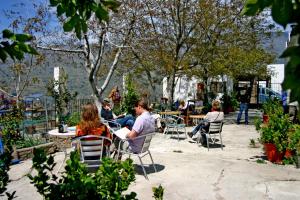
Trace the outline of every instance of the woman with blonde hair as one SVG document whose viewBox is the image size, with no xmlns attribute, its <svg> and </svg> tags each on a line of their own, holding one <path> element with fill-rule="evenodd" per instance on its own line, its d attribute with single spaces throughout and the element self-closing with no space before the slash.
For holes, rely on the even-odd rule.
<svg viewBox="0 0 300 200">
<path fill-rule="evenodd" d="M 207 131 L 208 131 L 210 122 L 212 122 L 223 121 L 224 117 L 224 113 L 220 110 L 220 101 L 216 100 L 215 99 L 212 103 L 212 107 L 211 112 L 208 112 L 204 118 L 193 130 L 193 131 L 188 133 L 189 136 L 192 137 L 196 135 L 196 134 L 201 128 Z M 206 144 L 206 140 L 205 135 L 202 135 L 202 140 L 201 142 L 204 147 Z"/>
<path fill-rule="evenodd" d="M 89 103 L 83 106 L 83 110 L 81 116 L 81 120 L 77 126 L 76 127 L 76 136 L 93 135 L 104 136 L 110 139 L 112 139 L 112 136 L 107 127 L 102 123 L 101 122 L 99 118 L 98 110 L 95 104 Z"/>
</svg>

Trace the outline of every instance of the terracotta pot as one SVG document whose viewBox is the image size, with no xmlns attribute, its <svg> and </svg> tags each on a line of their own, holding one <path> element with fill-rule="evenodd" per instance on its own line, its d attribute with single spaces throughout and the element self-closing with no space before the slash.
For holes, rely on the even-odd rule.
<svg viewBox="0 0 300 200">
<path fill-rule="evenodd" d="M 263 123 L 268 123 L 269 119 L 269 116 L 265 114 L 263 116 Z"/>
<path fill-rule="evenodd" d="M 284 153 L 280 153 L 278 152 L 276 147 L 275 144 L 269 143 L 265 143 L 264 146 L 265 152 L 269 161 L 271 162 L 280 163 L 282 162 L 282 159 L 284 155 Z"/>
</svg>

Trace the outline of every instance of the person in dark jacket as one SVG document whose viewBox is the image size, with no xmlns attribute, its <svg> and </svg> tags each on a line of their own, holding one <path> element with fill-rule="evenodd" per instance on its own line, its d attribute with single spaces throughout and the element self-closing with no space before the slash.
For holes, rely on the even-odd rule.
<svg viewBox="0 0 300 200">
<path fill-rule="evenodd" d="M 248 122 L 248 108 L 250 100 L 250 90 L 246 84 L 242 89 L 241 88 L 237 96 L 238 101 L 239 99 L 240 104 L 240 108 L 239 113 L 237 117 L 237 124 L 240 124 L 240 122 L 243 112 L 245 112 L 245 123 L 247 126 Z"/>
</svg>

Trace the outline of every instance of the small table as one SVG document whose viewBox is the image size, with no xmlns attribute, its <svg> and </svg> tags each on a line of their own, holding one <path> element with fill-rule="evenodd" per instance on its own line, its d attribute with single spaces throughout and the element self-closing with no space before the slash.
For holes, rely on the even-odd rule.
<svg viewBox="0 0 300 200">
<path fill-rule="evenodd" d="M 165 118 L 165 115 L 179 115 L 182 113 L 179 111 L 162 111 L 158 113 L 163 117 L 161 118 Z"/>
<path fill-rule="evenodd" d="M 196 125 L 200 123 L 200 121 L 204 119 L 205 115 L 189 115 L 189 119 L 190 117 L 192 119 L 194 124 Z"/>
<path fill-rule="evenodd" d="M 66 145 L 62 144 L 61 140 L 59 139 L 66 139 L 63 141 L 65 141 L 74 137 L 75 137 L 76 133 L 75 131 L 75 127 L 69 127 L 68 130 L 68 132 L 64 133 L 60 133 L 59 134 L 58 129 L 54 129 L 49 131 L 48 132 L 49 135 L 54 137 L 56 142 L 61 150 L 65 153 L 65 155 L 64 159 L 60 165 L 57 172 L 58 173 L 65 162 L 67 158 L 68 154 L 67 153 L 67 149 Z"/>
</svg>

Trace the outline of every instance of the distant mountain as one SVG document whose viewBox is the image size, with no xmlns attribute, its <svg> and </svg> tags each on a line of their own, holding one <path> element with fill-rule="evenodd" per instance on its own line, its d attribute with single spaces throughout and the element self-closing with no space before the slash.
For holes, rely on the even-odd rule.
<svg viewBox="0 0 300 200">
<path fill-rule="evenodd" d="M 272 64 L 285 64 L 287 63 L 286 59 L 279 58 L 280 56 L 286 48 L 287 43 L 289 40 L 289 32 L 274 32 L 270 33 L 270 38 L 268 39 L 263 39 L 262 42 L 262 47 L 268 51 L 273 52 L 276 56 L 275 62 Z"/>
<path fill-rule="evenodd" d="M 24 95 L 35 93 L 41 93 L 46 94 L 46 86 L 51 79 L 53 79 L 54 67 L 58 66 L 63 67 L 65 71 L 68 76 L 68 81 L 67 86 L 70 91 L 73 92 L 77 91 L 80 98 L 81 97 L 91 97 L 92 91 L 88 79 L 87 74 L 83 66 L 83 60 L 80 56 L 76 55 L 71 56 L 67 54 L 42 50 L 38 50 L 41 55 L 42 53 L 45 57 L 44 63 L 40 66 L 34 66 L 34 70 L 32 70 L 31 76 L 38 78 L 40 82 L 29 87 L 25 91 Z M 10 88 L 10 91 L 13 92 L 13 85 L 11 80 L 13 76 L 9 69 L 12 64 L 12 60 L 8 60 L 8 62 L 4 63 L 0 63 L 0 74 L 1 78 L 0 85 L 1 87 Z M 122 89 L 122 82 L 123 78 L 115 74 L 107 88 L 105 92 L 106 97 L 114 85 L 118 85 Z M 99 83 L 102 83 L 104 80 L 99 79 Z"/>
</svg>

